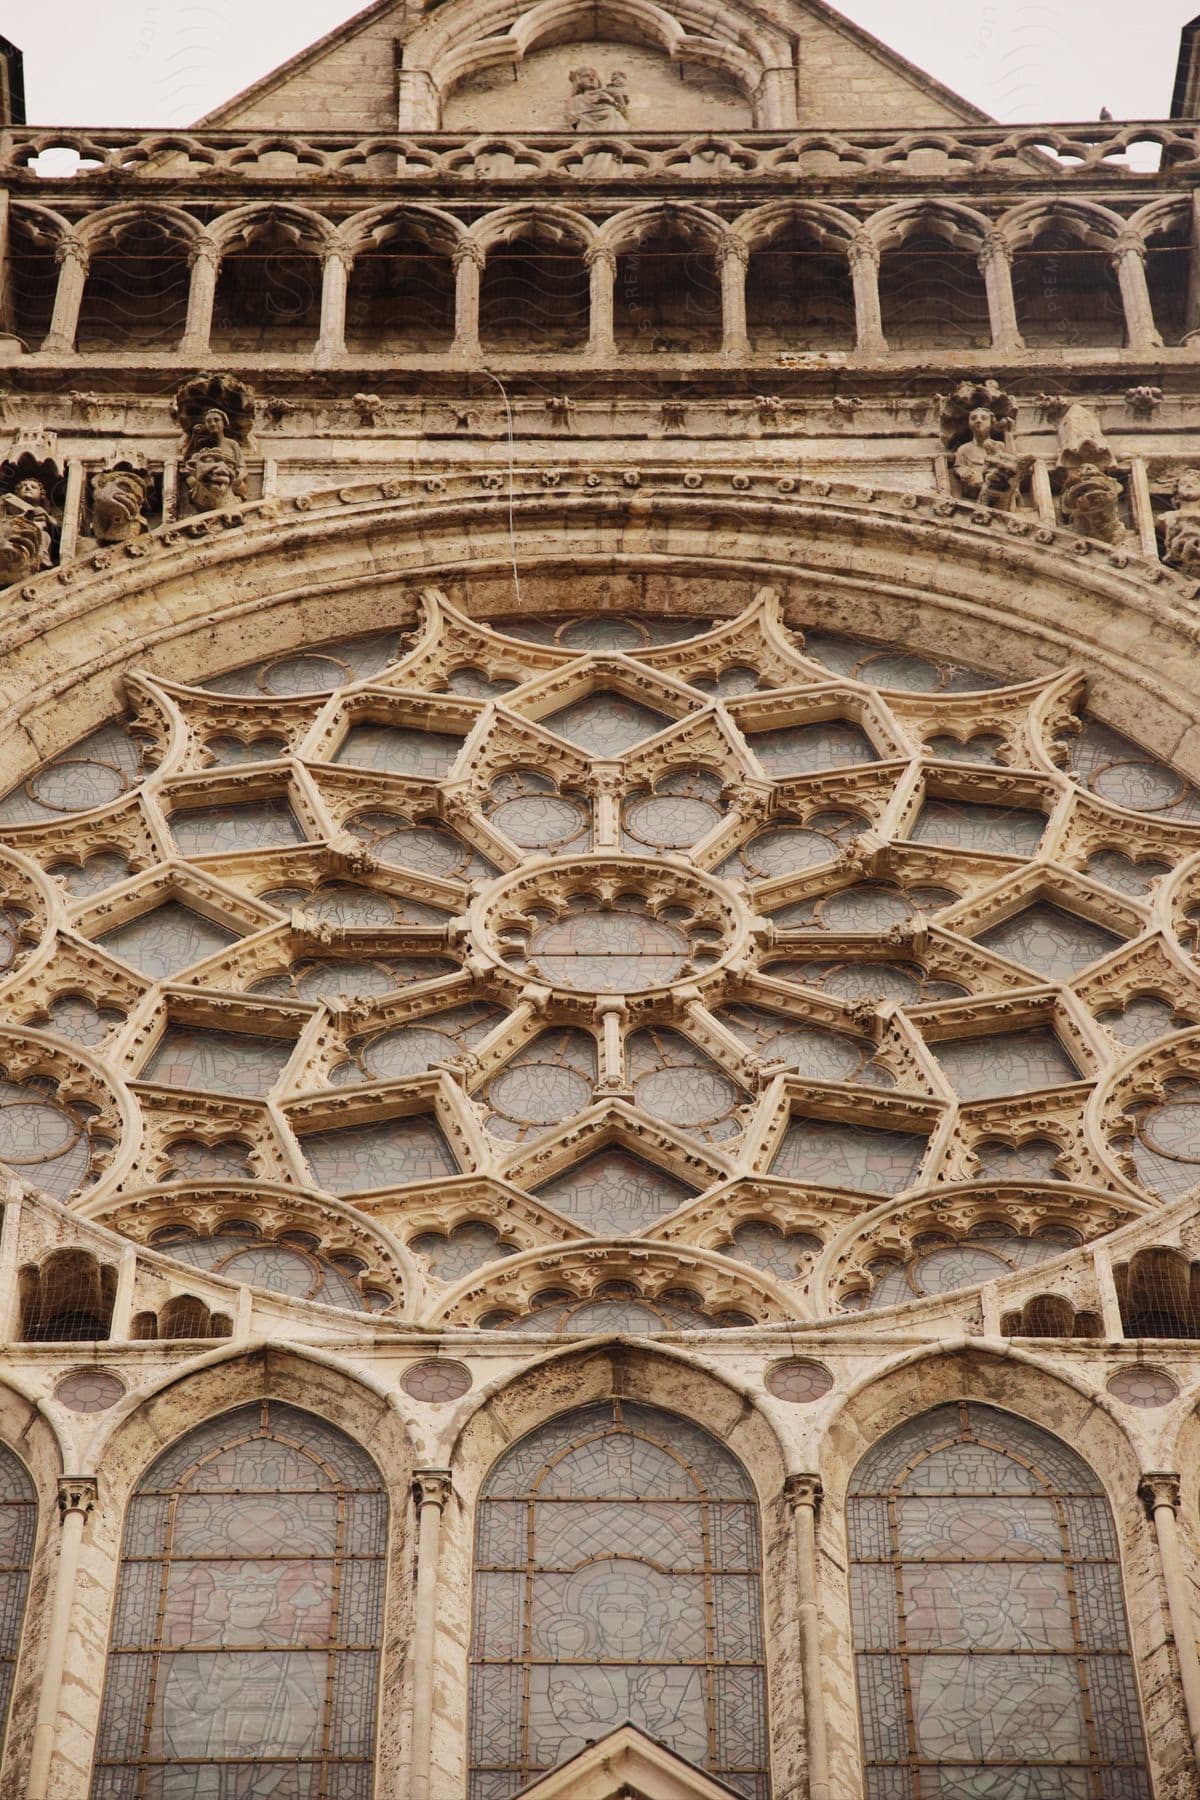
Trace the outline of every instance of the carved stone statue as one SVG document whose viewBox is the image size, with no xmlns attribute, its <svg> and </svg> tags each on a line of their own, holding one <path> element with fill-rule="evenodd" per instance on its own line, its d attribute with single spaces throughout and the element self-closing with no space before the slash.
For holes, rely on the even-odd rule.
<svg viewBox="0 0 1200 1800">
<path fill-rule="evenodd" d="M 200 449 L 184 463 L 183 470 L 189 498 L 197 511 L 209 511 L 224 508 L 232 499 L 245 497 L 245 475 L 239 452 L 237 457 L 216 446 Z M 234 444 L 232 450 L 239 451 Z"/>
<path fill-rule="evenodd" d="M 625 73 L 614 70 L 605 85 L 595 68 L 581 67 L 570 71 L 572 94 L 566 109 L 567 122 L 574 132 L 593 133 L 624 129 L 627 125 L 627 115 L 630 98 Z"/>
<path fill-rule="evenodd" d="M 91 511 L 93 535 L 99 543 L 121 543 L 130 541 L 149 530 L 145 510 L 151 483 L 147 475 L 136 469 L 117 467 L 97 472 L 92 478 Z"/>
<path fill-rule="evenodd" d="M 1160 522 L 1163 544 L 1163 561 L 1192 578 L 1200 580 L 1200 468 L 1184 469 L 1177 479 L 1173 490 L 1174 508 L 1163 515 Z"/>
<path fill-rule="evenodd" d="M 1121 483 L 1095 463 L 1084 463 L 1069 471 L 1061 495 L 1063 514 L 1070 527 L 1082 535 L 1115 545 L 1123 543 L 1126 531 L 1117 511 L 1122 491 Z"/>
<path fill-rule="evenodd" d="M 19 475 L 10 491 L 0 496 L 0 532 L 4 535 L 5 550 L 0 560 L 6 572 L 2 576 L 7 585 L 53 565 L 60 521 L 53 510 L 44 482 L 39 476 L 26 472 Z"/>
<path fill-rule="evenodd" d="M 26 580 L 48 565 L 47 538 L 31 511 L 14 508 L 12 495 L 6 495 L 0 502 L 0 588 Z"/>
<path fill-rule="evenodd" d="M 952 466 L 964 497 L 977 500 L 984 506 L 1006 511 L 1012 506 L 1024 476 L 1032 465 L 1032 457 L 1017 457 L 998 435 L 998 420 L 989 406 L 976 406 L 968 414 L 967 425 L 971 436 L 955 452 Z"/>
</svg>

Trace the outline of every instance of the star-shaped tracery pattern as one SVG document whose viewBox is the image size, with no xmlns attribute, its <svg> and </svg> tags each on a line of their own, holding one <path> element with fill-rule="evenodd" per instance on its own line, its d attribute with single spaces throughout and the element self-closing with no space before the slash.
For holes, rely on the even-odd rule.
<svg viewBox="0 0 1200 1800">
<path fill-rule="evenodd" d="M 131 671 L 128 708 L 26 775 L 1 800 L 0 980 L 12 1044 L 0 1058 L 0 1157 L 17 1175 L 189 1265 L 316 1305 L 504 1331 L 703 1330 L 925 1303 L 1047 1264 L 1200 1183 L 1195 1121 L 1200 1115 L 1200 789 L 1088 710 L 1083 672 L 1021 682 L 790 621 L 769 589 L 733 618 L 614 613 L 473 618 L 427 589 L 392 629 L 307 647 L 185 684 Z M 203 1181 L 228 1197 L 198 1216 L 186 1197 Z M 280 1225 L 280 1193 L 306 1214 L 303 1228 Z"/>
</svg>

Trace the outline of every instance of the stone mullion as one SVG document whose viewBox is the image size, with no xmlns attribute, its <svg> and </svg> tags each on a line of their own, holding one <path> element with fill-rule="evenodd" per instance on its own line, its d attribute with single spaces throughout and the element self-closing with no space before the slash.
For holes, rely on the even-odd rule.
<svg viewBox="0 0 1200 1800">
<path fill-rule="evenodd" d="M 481 353 L 479 316 L 481 280 L 485 259 L 484 248 L 473 239 L 461 239 L 455 248 L 452 259 L 456 277 L 454 338 L 451 353 L 457 357 L 477 359 Z"/>
<path fill-rule="evenodd" d="M 1112 260 L 1119 282 L 1130 349 L 1137 354 L 1145 354 L 1162 347 L 1162 339 L 1155 325 L 1145 270 L 1145 245 L 1138 235 L 1127 233 L 1118 239 L 1112 255 Z"/>
<path fill-rule="evenodd" d="M 207 355 L 210 347 L 213 316 L 220 265 L 220 249 L 213 239 L 205 236 L 196 240 L 189 249 L 190 279 L 186 320 L 180 349 L 185 355 L 200 357 Z"/>
<path fill-rule="evenodd" d="M 587 254 L 590 290 L 588 355 L 595 361 L 612 362 L 616 354 L 614 319 L 614 303 L 617 260 L 615 251 L 607 245 L 592 245 Z"/>
<path fill-rule="evenodd" d="M 71 356 L 75 352 L 80 310 L 90 262 L 88 250 L 78 238 L 66 237 L 59 244 L 56 251 L 59 275 L 50 327 L 42 345 L 42 352 Z"/>
<path fill-rule="evenodd" d="M 883 332 L 879 286 L 879 269 L 880 255 L 878 247 L 866 232 L 859 232 L 848 247 L 854 294 L 857 354 L 864 356 L 876 356 L 887 352 L 887 343 Z"/>
<path fill-rule="evenodd" d="M 788 1476 L 783 1493 L 793 1516 L 799 1580 L 799 1619 L 808 1777 L 808 1800 L 830 1800 L 830 1774 L 823 1687 L 825 1677 L 820 1640 L 819 1581 L 816 1544 L 817 1515 L 822 1495 L 822 1485 L 816 1473 L 804 1472 Z"/>
<path fill-rule="evenodd" d="M 748 355 L 749 347 L 746 303 L 746 280 L 749 257 L 748 246 L 740 239 L 730 235 L 722 240 L 717 253 L 721 287 L 722 311 L 722 356 L 740 360 Z"/>
<path fill-rule="evenodd" d="M 431 1788 L 435 1653 L 442 1513 L 453 1492 L 449 1470 L 419 1469 L 413 1474 L 413 1499 L 417 1517 L 415 1594 L 413 1628 L 412 1689 L 413 1703 L 408 1792 L 411 1800 L 429 1800 Z"/>
<path fill-rule="evenodd" d="M 78 1570 L 84 1527 L 97 1502 L 96 1476 L 60 1476 L 58 1483 L 57 1505 L 61 1526 L 58 1554 L 49 1606 L 49 1622 L 43 1647 L 43 1667 L 24 1800 L 45 1800 L 51 1771 L 59 1760 L 59 1741 L 65 1729 L 75 1730 L 73 1720 L 64 1720 L 61 1710 L 63 1679 L 70 1657 L 73 1617 L 78 1585 Z"/>
<path fill-rule="evenodd" d="M 320 322 L 316 356 L 323 361 L 333 360 L 345 353 L 346 306 L 350 273 L 353 266 L 353 254 L 345 243 L 327 245 L 322 258 L 322 284 Z"/>
<path fill-rule="evenodd" d="M 1024 348 L 1016 310 L 1012 279 L 1012 250 L 1007 241 L 997 233 L 990 233 L 979 254 L 979 265 L 985 281 L 993 348 L 1002 351 L 1016 351 Z"/>
<path fill-rule="evenodd" d="M 1176 1472 L 1155 1472 L 1143 1473 L 1137 1490 L 1155 1531 L 1172 1635 L 1174 1642 L 1194 1760 L 1200 1774 L 1200 1653 L 1197 1649 L 1196 1630 L 1192 1604 L 1192 1591 L 1184 1567 L 1179 1542 L 1177 1514 L 1181 1499 L 1180 1477 Z"/>
</svg>

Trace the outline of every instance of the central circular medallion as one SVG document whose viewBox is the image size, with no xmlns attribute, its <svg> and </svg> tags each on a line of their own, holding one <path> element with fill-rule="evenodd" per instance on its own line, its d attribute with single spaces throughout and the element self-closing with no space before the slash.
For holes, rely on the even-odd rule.
<svg viewBox="0 0 1200 1800">
<path fill-rule="evenodd" d="M 505 876 L 476 903 L 474 922 L 477 940 L 497 964 L 517 975 L 568 993 L 598 995 L 643 993 L 701 977 L 724 963 L 747 928 L 730 891 L 711 877 L 644 858 L 622 858 L 595 853 L 555 864 L 551 875 L 545 870 Z"/>
</svg>

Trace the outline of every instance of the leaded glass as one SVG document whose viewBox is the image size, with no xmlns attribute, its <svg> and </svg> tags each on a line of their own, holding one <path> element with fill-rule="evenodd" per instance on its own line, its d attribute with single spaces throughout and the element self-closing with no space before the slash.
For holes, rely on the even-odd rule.
<svg viewBox="0 0 1200 1800">
<path fill-rule="evenodd" d="M 767 1760 L 758 1521 L 750 1483 L 730 1453 L 689 1421 L 615 1399 L 552 1420 L 505 1452 L 487 1480 L 478 1506 L 470 1738 L 472 1800 L 503 1800 L 627 1720 L 747 1797 L 767 1795 Z"/>
<path fill-rule="evenodd" d="M 496 873 L 494 866 L 453 830 L 436 824 L 411 821 L 403 815 L 370 811 L 348 821 L 348 830 L 370 846 L 383 862 L 411 869 L 422 875 L 467 881 Z"/>
<path fill-rule="evenodd" d="M 330 691 L 352 680 L 359 680 L 380 673 L 400 653 L 400 633 L 392 631 L 355 636 L 263 659 L 202 682 L 201 686 L 209 691 L 228 695 L 293 697 Z"/>
<path fill-rule="evenodd" d="M 837 767 L 861 764 L 878 760 L 873 745 L 860 727 L 845 720 L 829 720 L 816 723 L 787 726 L 771 730 L 746 732 L 747 741 L 767 774 L 775 778 L 814 773 Z"/>
<path fill-rule="evenodd" d="M 927 1145 L 925 1136 L 838 1121 L 794 1115 L 771 1164 L 772 1174 L 806 1182 L 882 1194 L 896 1194 L 915 1183 Z"/>
<path fill-rule="evenodd" d="M 288 802 L 283 799 L 274 798 L 178 811 L 171 815 L 171 830 L 180 851 L 185 856 L 201 857 L 246 850 L 256 850 L 304 842 L 305 831 Z"/>
<path fill-rule="evenodd" d="M 301 1144 L 317 1185 L 337 1195 L 431 1180 L 458 1173 L 458 1166 L 437 1121 L 430 1115 L 416 1115 L 359 1125 L 351 1125 L 306 1136 Z"/>
<path fill-rule="evenodd" d="M 46 1028 L 74 1043 L 88 1047 L 101 1043 L 127 1015 L 114 1008 L 98 1008 L 85 995 L 67 994 L 55 998 L 47 1008 Z"/>
<path fill-rule="evenodd" d="M 91 1144 L 84 1112 L 63 1098 L 49 1079 L 37 1078 L 19 1083 L 0 1077 L 0 1165 L 14 1172 L 31 1185 L 63 1200 L 78 1192 L 87 1178 L 91 1160 Z"/>
<path fill-rule="evenodd" d="M 449 1283 L 457 1280 L 492 1262 L 515 1253 L 518 1247 L 504 1239 L 494 1226 L 479 1220 L 469 1220 L 444 1233 L 431 1231 L 420 1233 L 409 1240 L 409 1249 L 425 1259 L 432 1274 L 438 1279 Z"/>
<path fill-rule="evenodd" d="M 331 1083 L 341 1086 L 373 1081 L 395 1080 L 423 1073 L 439 1063 L 454 1060 L 482 1039 L 504 1015 L 500 1008 L 474 1003 L 426 1015 L 420 1020 L 350 1042 L 353 1060 L 340 1065 L 331 1072 Z"/>
<path fill-rule="evenodd" d="M 1051 980 L 1068 981 L 1091 963 L 1119 948 L 1123 940 L 1116 934 L 1079 916 L 1047 903 L 1037 902 L 979 934 L 978 941 L 985 946 Z"/>
<path fill-rule="evenodd" d="M 723 818 L 721 800 L 723 785 L 719 777 L 701 767 L 673 771 L 656 783 L 652 792 L 638 791 L 626 798 L 622 808 L 622 848 L 637 854 L 642 854 L 689 848 L 710 832 Z"/>
<path fill-rule="evenodd" d="M 696 1190 L 641 1159 L 615 1147 L 601 1151 L 534 1190 L 543 1202 L 568 1216 L 590 1235 L 628 1236 L 637 1234 L 693 1196 Z"/>
<path fill-rule="evenodd" d="M 599 690 L 547 715 L 541 723 L 563 738 L 594 755 L 605 757 L 617 757 L 634 745 L 664 729 L 672 721 L 668 715 L 613 690 Z"/>
<path fill-rule="evenodd" d="M 1134 859 L 1117 850 L 1103 850 L 1091 853 L 1086 865 L 1087 873 L 1095 879 L 1122 892 L 1137 896 L 1145 895 L 1161 876 L 1169 872 L 1169 864 L 1152 858 Z"/>
<path fill-rule="evenodd" d="M 779 1227 L 764 1220 L 747 1220 L 736 1227 L 731 1234 L 728 1244 L 719 1246 L 725 1253 L 781 1280 L 791 1281 L 807 1271 L 822 1248 L 822 1238 L 808 1231 L 783 1232 Z"/>
<path fill-rule="evenodd" d="M 541 618 L 505 617 L 491 621 L 493 629 L 510 636 L 538 643 L 555 644 L 577 651 L 603 654 L 641 649 L 686 640 L 708 629 L 711 622 L 704 619 L 645 613 L 636 615 L 590 613 L 582 615 L 550 616 Z"/>
<path fill-rule="evenodd" d="M 508 771 L 491 784 L 487 808 L 492 823 L 520 848 L 547 851 L 585 851 L 591 847 L 591 807 L 585 796 L 560 792 L 553 780 L 535 770 L 517 768 Z"/>
<path fill-rule="evenodd" d="M 1079 1072 L 1052 1028 L 1041 1028 L 940 1042 L 931 1045 L 932 1052 L 956 1093 L 969 1100 L 1052 1087 L 1080 1080 Z"/>
<path fill-rule="evenodd" d="M 860 1463 L 851 1483 L 847 1520 L 851 1554 L 852 1614 L 868 1793 L 908 1792 L 977 1800 L 992 1794 L 1039 1800 L 1143 1793 L 1145 1759 L 1113 1534 L 1096 1479 L 1073 1451 L 1032 1424 L 988 1406 L 962 1402 L 939 1407 L 888 1434 Z M 1080 1542 L 1073 1526 L 1080 1506 L 1095 1510 L 1103 1529 Z M 906 1790 L 879 1784 L 902 1775 L 915 1785 Z"/>
<path fill-rule="evenodd" d="M 923 887 L 906 891 L 890 885 L 874 882 L 859 882 L 814 900 L 795 902 L 771 912 L 777 925 L 792 928 L 808 927 L 838 932 L 867 932 L 879 934 L 911 922 L 921 911 L 935 911 L 958 898 L 950 889 Z"/>
<path fill-rule="evenodd" d="M 982 1140 L 973 1147 L 981 1178 L 997 1180 L 1060 1180 L 1057 1165 L 1062 1150 L 1052 1140 L 1033 1137 L 1014 1144 L 995 1139 Z"/>
<path fill-rule="evenodd" d="M 393 956 L 381 955 L 370 957 L 352 956 L 316 958 L 292 964 L 288 970 L 255 982 L 248 991 L 256 995 L 312 1001 L 323 1000 L 332 1004 L 362 1000 L 455 973 L 459 965 L 446 958 L 432 955 Z"/>
<path fill-rule="evenodd" d="M 204 748 L 214 765 L 229 766 L 270 761 L 286 756 L 289 747 L 286 739 L 271 735 L 258 736 L 247 740 L 233 735 L 215 735 L 206 740 Z"/>
<path fill-rule="evenodd" d="M 1087 720 L 1082 731 L 1068 742 L 1071 770 L 1088 790 L 1113 806 L 1191 823 L 1200 820 L 1200 791 L 1177 772 L 1126 737 L 1095 720 Z"/>
<path fill-rule="evenodd" d="M 132 866 L 126 857 L 115 851 L 100 851 L 80 862 L 53 862 L 48 865 L 48 872 L 59 880 L 74 897 L 88 897 L 128 878 L 133 872 Z"/>
<path fill-rule="evenodd" d="M 169 979 L 185 969 L 237 941 L 237 933 L 216 923 L 179 901 L 171 900 L 130 920 L 96 940 L 100 946 L 146 975 L 156 979 Z"/>
<path fill-rule="evenodd" d="M 225 1228 L 205 1237 L 185 1226 L 169 1228 L 151 1238 L 152 1247 L 182 1264 L 217 1272 L 238 1283 L 353 1311 L 369 1310 L 362 1292 L 329 1257 L 321 1255 L 315 1243 L 308 1245 L 262 1238 L 248 1229 L 237 1231 Z"/>
<path fill-rule="evenodd" d="M 442 926 L 450 915 L 450 909 L 441 909 L 401 894 L 393 894 L 351 883 L 327 882 L 312 889 L 286 888 L 268 890 L 259 897 L 286 912 L 298 910 L 310 917 L 339 929 L 382 928 L 401 923 Z"/>
<path fill-rule="evenodd" d="M 463 735 L 372 723 L 353 723 L 332 758 L 335 763 L 391 772 L 426 780 L 438 780 L 448 773 L 464 742 Z"/>
<path fill-rule="evenodd" d="M 141 1480 L 127 1515 L 92 1791 L 93 1800 L 116 1794 L 246 1796 L 311 1800 L 356 1791 L 369 1800 L 374 1742 L 374 1690 L 381 1641 L 387 1508 L 382 1479 L 368 1455 L 330 1424 L 283 1403 L 262 1400 L 201 1425 L 161 1456 Z"/>
<path fill-rule="evenodd" d="M 588 1033 L 569 1028 L 542 1033 L 521 1049 L 482 1088 L 480 1096 L 488 1108 L 487 1127 L 494 1137 L 516 1143 L 538 1136 L 585 1109 L 591 1103 L 597 1074 L 596 1040 Z"/>
<path fill-rule="evenodd" d="M 735 1114 L 750 1096 L 707 1055 L 682 1034 L 660 1027 L 633 1032 L 627 1041 L 627 1073 L 637 1103 L 647 1114 L 708 1141 L 720 1141 L 736 1134 L 740 1124 Z"/>
<path fill-rule="evenodd" d="M 667 1296 L 644 1297 L 633 1284 L 608 1283 L 592 1298 L 581 1300 L 571 1296 L 535 1303 L 527 1313 L 518 1317 L 495 1315 L 483 1321 L 486 1326 L 511 1332 L 556 1335 L 626 1334 L 651 1335 L 674 1332 L 720 1329 L 727 1325 L 752 1323 L 747 1317 L 728 1315 L 710 1316 L 693 1304 L 686 1304 Z"/>
<path fill-rule="evenodd" d="M 744 1004 L 717 1009 L 715 1016 L 728 1026 L 767 1064 L 782 1063 L 810 1080 L 861 1082 L 874 1086 L 890 1087 L 896 1084 L 893 1074 L 873 1061 L 874 1046 L 869 1042 L 786 1014 Z"/>
<path fill-rule="evenodd" d="M 642 902 L 632 900 L 608 907 L 583 905 L 537 929 L 529 942 L 530 958 L 544 979 L 556 986 L 603 992 L 621 992 L 666 985 L 682 973 L 689 959 L 690 941 L 682 926 L 650 915 Z"/>
<path fill-rule="evenodd" d="M 1139 1047 L 1147 1045 L 1193 1021 L 1177 1017 L 1171 1005 L 1153 995 L 1140 995 L 1132 998 L 1120 1009 L 1100 1012 L 1097 1016 L 1099 1020 L 1119 1043 L 1129 1047 Z"/>
<path fill-rule="evenodd" d="M 106 724 L 26 777 L 23 783 L 0 801 L 0 827 L 24 825 L 46 821 L 112 804 L 139 782 L 144 772 L 140 744 L 119 721 Z"/>
<path fill-rule="evenodd" d="M 956 1240 L 945 1234 L 924 1234 L 915 1253 L 905 1263 L 894 1257 L 876 1259 L 867 1266 L 870 1288 L 852 1290 L 841 1297 L 845 1310 L 872 1310 L 904 1304 L 921 1296 L 948 1293 L 1003 1277 L 1016 1269 L 1034 1267 L 1080 1244 L 1080 1234 L 1064 1226 L 1046 1226 L 1027 1234 L 1000 1220 L 973 1226 L 963 1238 Z"/>
<path fill-rule="evenodd" d="M 976 670 L 911 651 L 872 643 L 866 640 L 821 630 L 811 630 L 804 633 L 804 653 L 836 673 L 846 674 L 880 687 L 913 692 L 959 692 L 984 691 L 1000 685 L 995 679 Z"/>
<path fill-rule="evenodd" d="M 1009 808 L 973 802 L 926 798 L 911 834 L 913 841 L 972 851 L 983 851 L 1011 857 L 1027 858 L 1035 854 L 1046 825 L 1045 815 L 1027 808 Z"/>
<path fill-rule="evenodd" d="M 265 1096 L 280 1078 L 295 1048 L 293 1040 L 226 1031 L 168 1026 L 142 1073 L 141 1079 L 183 1089 L 199 1088 L 253 1097 Z"/>
</svg>

